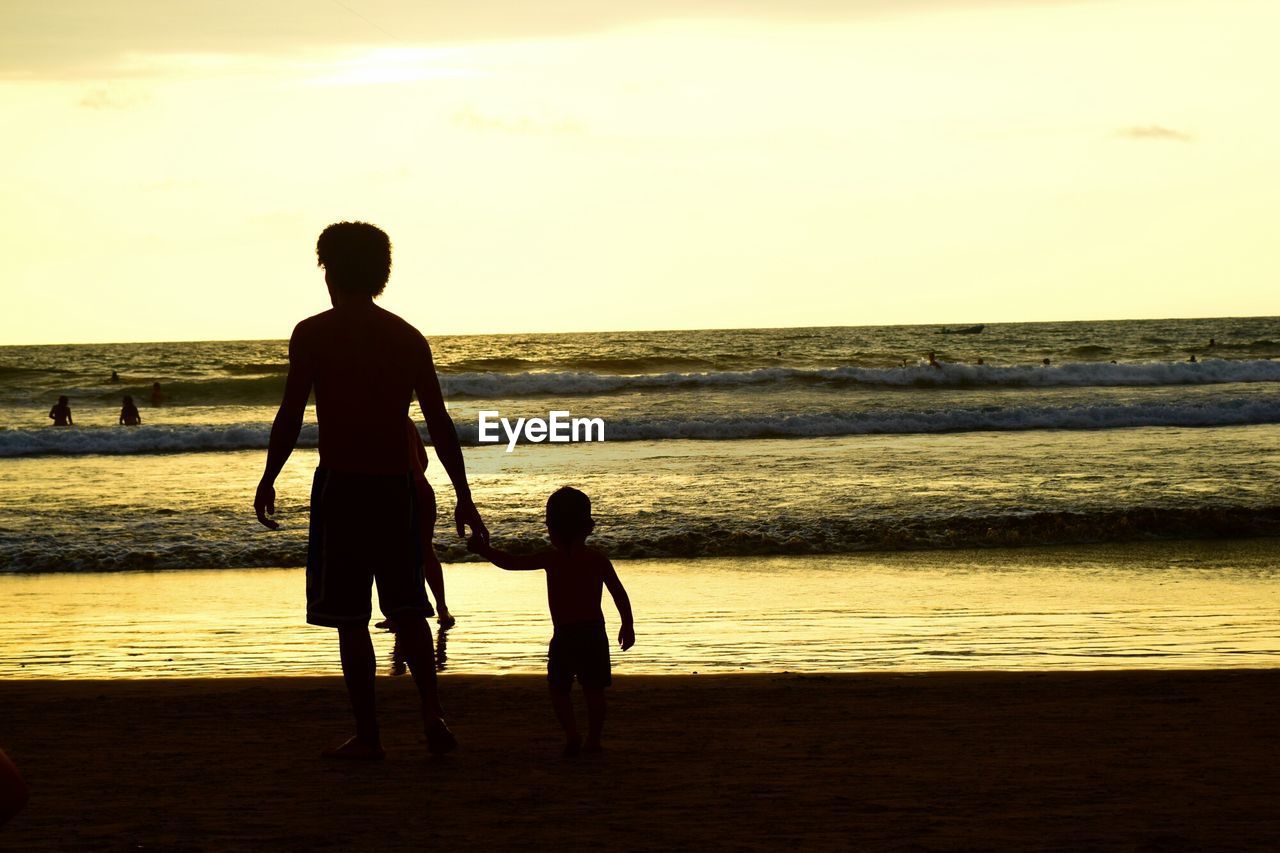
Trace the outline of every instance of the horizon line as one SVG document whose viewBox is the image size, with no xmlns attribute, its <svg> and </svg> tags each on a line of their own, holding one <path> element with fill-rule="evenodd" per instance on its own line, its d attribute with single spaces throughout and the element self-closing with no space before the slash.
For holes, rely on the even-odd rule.
<svg viewBox="0 0 1280 853">
<path fill-rule="evenodd" d="M 423 333 L 427 339 L 445 337 L 450 338 L 535 335 L 544 336 L 639 333 L 738 331 L 788 331 L 808 329 L 826 329 L 944 327 L 972 325 L 994 326 L 1011 325 L 1178 321 L 1191 320 L 1251 320 L 1280 319 L 1280 315 L 1256 315 L 1182 316 L 1148 317 L 1095 318 L 1001 321 L 952 321 L 944 322 L 844 324 L 824 325 L 750 326 L 643 328 L 627 328 L 596 330 L 568 330 L 552 331 L 538 330 L 458 333 L 444 332 Z M 287 341 L 288 336 L 276 338 L 223 337 L 179 340 L 154 338 L 129 340 L 54 341 L 35 343 L 0 343 L 0 348 L 55 346 L 104 346 L 138 344 L 229 343 L 238 342 Z"/>
</svg>

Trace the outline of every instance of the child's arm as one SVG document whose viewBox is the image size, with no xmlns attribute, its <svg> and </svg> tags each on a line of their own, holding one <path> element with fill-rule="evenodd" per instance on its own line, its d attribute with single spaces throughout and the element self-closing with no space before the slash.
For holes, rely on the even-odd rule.
<svg viewBox="0 0 1280 853">
<path fill-rule="evenodd" d="M 621 649 L 625 651 L 632 647 L 635 643 L 633 616 L 629 598 L 611 562 L 606 559 L 605 564 L 604 582 L 612 597 L 622 620 L 622 624 L 618 638 Z"/>
<path fill-rule="evenodd" d="M 513 555 L 493 547 L 484 539 L 474 534 L 467 542 L 468 550 L 478 554 L 496 566 L 505 570 L 520 571 L 540 570 L 545 568 L 547 552 L 543 551 L 527 555 Z"/>
</svg>

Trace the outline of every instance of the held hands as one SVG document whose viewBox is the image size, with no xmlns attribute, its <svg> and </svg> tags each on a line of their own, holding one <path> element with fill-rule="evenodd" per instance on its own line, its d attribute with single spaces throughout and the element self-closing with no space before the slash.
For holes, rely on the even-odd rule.
<svg viewBox="0 0 1280 853">
<path fill-rule="evenodd" d="M 483 538 L 477 533 L 471 536 L 467 541 L 467 550 L 481 556 L 485 556 L 491 551 L 487 539 Z"/>
<path fill-rule="evenodd" d="M 254 508 L 258 521 L 268 529 L 275 530 L 280 527 L 279 523 L 267 516 L 275 515 L 275 490 L 272 483 L 262 480 L 258 485 L 254 501 Z"/>
<path fill-rule="evenodd" d="M 459 498 L 455 510 L 455 520 L 458 537 L 466 538 L 466 528 L 470 526 L 472 533 L 472 538 L 479 538 L 487 545 L 489 537 L 489 533 L 472 499 L 469 497 Z"/>
<path fill-rule="evenodd" d="M 634 626 L 631 624 L 625 624 L 620 628 L 618 639 L 620 647 L 624 652 L 634 646 L 635 642 L 635 637 Z"/>
</svg>

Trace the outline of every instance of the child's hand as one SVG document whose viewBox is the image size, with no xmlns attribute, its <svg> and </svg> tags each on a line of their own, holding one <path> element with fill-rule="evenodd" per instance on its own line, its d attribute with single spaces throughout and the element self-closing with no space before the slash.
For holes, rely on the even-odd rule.
<svg viewBox="0 0 1280 853">
<path fill-rule="evenodd" d="M 621 627 L 618 638 L 621 649 L 625 651 L 634 646 L 635 642 L 635 634 L 633 625 L 627 624 Z"/>
</svg>

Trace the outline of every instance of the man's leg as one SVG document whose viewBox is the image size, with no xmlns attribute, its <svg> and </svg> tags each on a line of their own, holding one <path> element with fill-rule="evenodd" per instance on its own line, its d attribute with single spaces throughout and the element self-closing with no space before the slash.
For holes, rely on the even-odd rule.
<svg viewBox="0 0 1280 853">
<path fill-rule="evenodd" d="M 376 658 L 367 625 L 360 624 L 338 627 L 342 669 L 356 723 L 356 736 L 337 748 L 324 752 L 326 757 L 346 758 L 368 758 L 381 757 L 380 735 L 376 716 L 375 689 Z"/>
<path fill-rule="evenodd" d="M 573 708 L 570 689 L 559 685 L 552 685 L 549 692 L 554 711 L 565 735 L 565 745 L 563 753 L 564 757 L 571 757 L 577 755 L 581 748 L 581 739 L 576 726 L 576 721 Z"/>
<path fill-rule="evenodd" d="M 397 641 L 407 662 L 419 692 L 425 731 L 430 752 L 439 754 L 451 751 L 457 747 L 457 741 L 444 723 L 443 712 L 439 700 L 434 650 L 430 628 L 422 616 L 409 616 L 398 619 Z"/>
<path fill-rule="evenodd" d="M 602 749 L 601 742 L 602 731 L 606 714 L 606 703 L 604 690 L 598 687 L 594 688 L 583 687 L 583 691 L 586 702 L 588 714 L 588 734 L 584 749 L 588 752 L 597 752 Z"/>
</svg>

